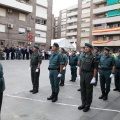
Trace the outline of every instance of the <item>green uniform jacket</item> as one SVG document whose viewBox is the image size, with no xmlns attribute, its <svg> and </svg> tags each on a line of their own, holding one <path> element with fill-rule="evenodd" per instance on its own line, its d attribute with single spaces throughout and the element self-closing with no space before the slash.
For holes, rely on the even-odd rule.
<svg viewBox="0 0 120 120">
<path fill-rule="evenodd" d="M 120 69 L 120 56 L 117 56 L 115 61 L 115 65 L 116 69 Z"/>
<path fill-rule="evenodd" d="M 62 55 L 61 53 L 62 58 L 64 63 L 68 63 L 68 59 L 67 55 L 63 53 Z"/>
<path fill-rule="evenodd" d="M 57 52 L 53 52 L 50 57 L 49 66 L 49 70 L 51 68 L 55 69 L 59 69 L 60 67 L 60 65 L 64 65 L 65 64 L 61 55 L 58 51 Z"/>
<path fill-rule="evenodd" d="M 0 64 L 0 93 L 4 91 L 5 89 L 5 84 L 3 74 L 3 68 L 1 62 Z"/>
<path fill-rule="evenodd" d="M 37 51 L 36 51 L 32 53 L 31 58 L 30 64 L 32 67 L 37 66 L 37 65 L 42 63 L 42 58 L 41 54 Z"/>
<path fill-rule="evenodd" d="M 112 67 L 115 66 L 115 61 L 113 56 L 109 55 L 108 56 L 102 55 L 100 59 L 100 62 L 99 66 L 100 64 L 100 69 L 112 70 Z"/>
<path fill-rule="evenodd" d="M 78 60 L 78 59 L 77 55 L 71 55 L 69 59 L 69 65 L 72 66 L 77 66 Z"/>
</svg>

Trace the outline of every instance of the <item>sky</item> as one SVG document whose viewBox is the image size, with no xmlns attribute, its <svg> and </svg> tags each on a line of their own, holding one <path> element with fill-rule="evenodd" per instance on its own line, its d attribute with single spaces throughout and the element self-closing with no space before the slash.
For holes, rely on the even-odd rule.
<svg viewBox="0 0 120 120">
<path fill-rule="evenodd" d="M 58 17 L 59 13 L 60 10 L 64 9 L 73 5 L 77 5 L 78 1 L 79 0 L 53 0 L 53 15 L 54 13 L 55 17 Z"/>
</svg>

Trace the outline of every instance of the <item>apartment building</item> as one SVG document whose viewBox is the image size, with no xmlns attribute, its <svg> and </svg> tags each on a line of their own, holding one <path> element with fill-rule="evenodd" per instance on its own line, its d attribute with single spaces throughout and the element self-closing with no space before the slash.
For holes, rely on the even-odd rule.
<svg viewBox="0 0 120 120">
<path fill-rule="evenodd" d="M 88 42 L 100 48 L 101 49 L 103 49 L 104 46 L 107 46 L 111 48 L 111 50 L 115 51 L 119 49 L 120 37 L 120 4 L 119 0 L 78 0 L 78 5 L 75 5 L 60 11 L 60 13 L 58 23 L 58 32 L 55 33 L 57 34 L 56 38 L 66 38 L 72 43 L 74 43 L 75 42 L 77 46 L 77 49 L 84 46 L 85 43 Z"/>
<path fill-rule="evenodd" d="M 93 37 L 93 45 L 102 48 L 105 46 L 109 46 L 113 51 L 117 51 L 115 50 L 119 49 L 120 43 L 120 1 L 118 0 L 93 0 L 93 17 L 94 15 L 93 24 L 93 29 L 92 33 Z"/>
<path fill-rule="evenodd" d="M 6 46 L 7 45 L 15 45 L 22 46 L 31 45 L 35 43 L 37 43 L 44 47 L 46 46 L 46 47 L 50 46 L 50 42 L 52 35 L 51 31 L 52 27 L 52 0 L 0 0 L 0 45 Z"/>
</svg>

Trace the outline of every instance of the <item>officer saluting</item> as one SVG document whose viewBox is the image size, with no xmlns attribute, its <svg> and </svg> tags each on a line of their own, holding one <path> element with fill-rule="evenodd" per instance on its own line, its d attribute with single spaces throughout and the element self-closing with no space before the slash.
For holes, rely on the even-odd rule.
<svg viewBox="0 0 120 120">
<path fill-rule="evenodd" d="M 110 91 L 111 78 L 114 77 L 115 62 L 114 58 L 109 53 L 110 49 L 107 47 L 105 47 L 104 50 L 104 55 L 101 56 L 100 61 L 100 71 L 99 69 L 100 77 L 100 82 L 102 94 L 99 98 L 100 99 L 107 100 L 108 98 L 108 94 Z"/>
<path fill-rule="evenodd" d="M 52 100 L 52 102 L 56 102 L 58 100 L 59 86 L 60 78 L 62 73 L 63 67 L 64 63 L 65 64 L 62 59 L 61 55 L 58 51 L 59 49 L 59 45 L 56 43 L 54 43 L 52 49 L 53 52 L 50 57 L 49 65 L 48 69 L 49 71 L 49 75 L 52 91 L 52 95 L 46 99 L 48 100 Z"/>
<path fill-rule="evenodd" d="M 80 110 L 84 109 L 83 110 L 83 112 L 86 112 L 90 110 L 90 107 L 92 102 L 93 86 L 93 85 L 96 81 L 97 68 L 98 66 L 96 59 L 92 53 L 91 50 L 92 52 L 92 45 L 88 43 L 85 43 L 85 53 L 80 60 L 80 73 L 79 73 L 81 77 L 80 83 L 81 89 L 81 95 L 82 105 L 77 108 Z"/>
<path fill-rule="evenodd" d="M 39 80 L 40 70 L 40 66 L 42 62 L 42 57 L 40 53 L 39 52 L 39 46 L 38 45 L 34 45 L 33 51 L 34 51 L 31 56 L 30 66 L 31 68 L 31 77 L 32 81 L 33 89 L 29 91 L 32 92 L 34 94 L 38 93 L 39 85 Z"/>
</svg>

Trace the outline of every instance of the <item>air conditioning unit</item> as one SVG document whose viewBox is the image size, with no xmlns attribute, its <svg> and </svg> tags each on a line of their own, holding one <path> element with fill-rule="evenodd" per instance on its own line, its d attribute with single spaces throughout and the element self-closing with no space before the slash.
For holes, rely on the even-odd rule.
<svg viewBox="0 0 120 120">
<path fill-rule="evenodd" d="M 13 12 L 12 9 L 8 9 L 8 13 L 12 14 L 11 13 Z"/>
<path fill-rule="evenodd" d="M 31 31 L 31 27 L 27 27 L 27 32 L 30 32 Z"/>
<path fill-rule="evenodd" d="M 13 24 L 8 23 L 7 27 L 10 29 L 14 28 L 13 27 Z"/>
</svg>

